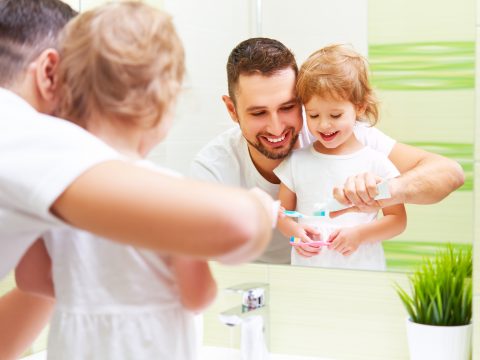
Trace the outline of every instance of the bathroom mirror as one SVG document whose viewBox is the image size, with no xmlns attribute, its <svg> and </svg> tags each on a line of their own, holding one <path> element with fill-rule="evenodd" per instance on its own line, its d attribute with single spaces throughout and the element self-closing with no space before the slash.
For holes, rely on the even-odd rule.
<svg viewBox="0 0 480 360">
<path fill-rule="evenodd" d="M 227 1 L 163 0 L 163 7 L 172 14 L 186 47 L 188 73 L 183 93 L 177 107 L 176 123 L 166 142 L 157 148 L 151 156 L 153 160 L 187 173 L 190 161 L 203 146 L 221 132 L 235 125 L 230 119 L 220 97 L 227 93 L 225 64 L 231 49 L 242 40 L 254 36 L 263 36 L 278 39 L 293 50 L 300 65 L 307 56 L 318 48 L 331 43 L 350 43 L 360 52 L 368 57 L 372 72 L 372 82 L 381 101 L 381 116 L 377 127 L 398 141 L 414 145 L 459 161 L 465 170 L 466 180 L 462 187 L 438 204 L 426 206 L 407 206 L 408 220 L 407 230 L 399 237 L 383 242 L 389 271 L 409 271 L 424 256 L 428 256 L 449 241 L 460 247 L 472 246 L 473 196 L 472 190 L 473 164 L 475 17 L 475 1 L 469 0 L 459 5 L 451 2 L 430 0 L 420 2 L 412 0 L 388 2 L 377 0 L 349 0 L 333 1 L 323 0 L 279 1 L 275 0 Z"/>
<path fill-rule="evenodd" d="M 333 43 L 350 43 L 358 51 L 368 57 L 372 72 L 372 80 L 380 101 L 380 120 L 377 127 L 398 141 L 417 146 L 459 161 L 465 170 L 466 180 L 462 187 L 438 204 L 426 206 L 407 206 L 408 220 L 407 230 L 396 238 L 383 242 L 389 271 L 409 271 L 424 256 L 428 256 L 449 241 L 459 247 L 471 247 L 473 236 L 473 181 L 475 6 L 475 0 L 464 0 L 461 5 L 448 1 L 426 0 L 420 2 L 412 0 L 397 1 L 367 0 L 300 0 L 296 1 L 276 0 L 221 1 L 217 0 L 151 0 L 146 2 L 164 9 L 172 15 L 186 48 L 187 60 L 187 75 L 177 107 L 175 124 L 167 139 L 149 156 L 152 160 L 187 174 L 190 162 L 194 156 L 205 144 L 223 131 L 235 125 L 230 119 L 221 98 L 227 91 L 225 64 L 231 49 L 244 39 L 255 36 L 271 37 L 279 40 L 293 50 L 300 65 L 310 53 L 325 45 Z M 92 0 L 79 0 L 79 7 L 82 11 L 104 1 Z"/>
</svg>

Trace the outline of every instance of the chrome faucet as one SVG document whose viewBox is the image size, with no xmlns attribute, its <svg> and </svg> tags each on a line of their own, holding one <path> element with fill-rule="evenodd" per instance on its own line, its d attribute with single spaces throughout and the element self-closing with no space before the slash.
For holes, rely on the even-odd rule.
<svg viewBox="0 0 480 360">
<path fill-rule="evenodd" d="M 231 326 L 241 325 L 241 331 L 240 348 L 242 360 L 261 360 L 268 359 L 268 354 L 270 345 L 269 336 L 269 309 L 268 305 L 269 297 L 269 285 L 265 283 L 245 283 L 227 288 L 225 291 L 237 293 L 242 296 L 242 303 L 221 313 L 220 316 L 220 321 L 226 325 Z"/>
</svg>

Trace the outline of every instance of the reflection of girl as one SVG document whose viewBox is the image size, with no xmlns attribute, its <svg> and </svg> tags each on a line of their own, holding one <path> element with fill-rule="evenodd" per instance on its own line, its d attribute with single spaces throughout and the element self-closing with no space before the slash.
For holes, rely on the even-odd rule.
<svg viewBox="0 0 480 360">
<path fill-rule="evenodd" d="M 346 46 L 334 45 L 322 49 L 312 54 L 302 66 L 298 75 L 297 91 L 305 106 L 308 128 L 317 140 L 310 146 L 295 152 L 274 170 L 281 181 L 279 196 L 283 207 L 289 210 L 295 209 L 306 214 L 314 213 L 314 203 L 321 203 L 332 197 L 332 191 L 335 186 L 342 186 L 349 176 L 369 172 L 386 179 L 398 176 L 398 171 L 386 156 L 360 143 L 355 136 L 353 130 L 363 118 L 372 119 L 372 125 L 376 122 L 378 115 L 377 103 L 373 95 L 368 79 L 366 61 L 358 54 Z M 297 223 L 288 218 L 282 219 L 279 224 L 281 231 L 287 236 L 299 237 L 305 243 L 310 242 L 317 232 L 315 228 L 319 229 L 323 240 L 329 243 L 328 247 L 319 249 L 316 255 L 302 249 L 303 245 L 292 251 L 292 264 L 381 270 L 385 269 L 384 253 L 380 242 L 397 235 L 404 230 L 406 223 L 406 216 L 403 204 L 382 208 L 384 217 L 376 221 L 377 214 L 349 213 L 334 219 L 326 218 L 310 218 Z"/>
<path fill-rule="evenodd" d="M 195 359 L 193 315 L 190 311 L 199 311 L 215 297 L 216 286 L 206 261 L 164 255 L 112 242 L 87 232 L 65 228 L 44 235 L 47 250 L 52 260 L 52 272 L 57 303 L 51 324 L 48 348 L 48 359 Z M 59 73 L 60 86 L 63 96 L 61 114 L 95 134 L 130 160 L 140 165 L 168 174 L 166 169 L 158 169 L 142 158 L 167 134 L 171 119 L 168 114 L 183 74 L 183 49 L 170 20 L 166 15 L 140 3 L 122 3 L 108 5 L 81 15 L 67 26 L 61 51 L 62 61 Z M 34 263 L 37 269 L 49 261 L 42 242 L 37 242 L 23 260 L 23 266 Z M 36 286 L 44 286 L 44 293 L 53 292 L 47 281 Z"/>
</svg>

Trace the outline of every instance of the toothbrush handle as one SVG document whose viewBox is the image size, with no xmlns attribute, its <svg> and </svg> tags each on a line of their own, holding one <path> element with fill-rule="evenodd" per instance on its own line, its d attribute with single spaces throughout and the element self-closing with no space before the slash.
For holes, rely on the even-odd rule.
<svg viewBox="0 0 480 360">
<path fill-rule="evenodd" d="M 313 208 L 316 208 L 315 213 L 317 213 L 322 210 L 328 212 L 332 212 L 342 210 L 351 206 L 342 204 L 333 198 L 329 198 L 326 203 L 319 204 L 315 204 Z M 389 190 L 389 180 L 387 179 L 377 184 L 377 189 L 378 195 L 373 200 L 380 200 L 387 199 L 391 197 Z"/>
</svg>

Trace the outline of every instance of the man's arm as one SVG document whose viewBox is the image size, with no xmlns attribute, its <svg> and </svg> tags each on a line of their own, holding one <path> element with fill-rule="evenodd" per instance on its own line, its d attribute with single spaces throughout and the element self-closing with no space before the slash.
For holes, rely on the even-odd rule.
<svg viewBox="0 0 480 360">
<path fill-rule="evenodd" d="M 0 359 L 18 359 L 23 352 L 30 346 L 47 323 L 53 310 L 54 300 L 25 293 L 18 289 L 14 289 L 0 298 L 0 335 Z"/>
<path fill-rule="evenodd" d="M 439 202 L 455 190 L 464 184 L 465 179 L 463 170 L 457 162 L 439 155 L 425 151 L 421 149 L 401 143 L 397 143 L 390 153 L 389 158 L 394 164 L 402 175 L 390 183 L 394 203 L 400 203 L 423 204 L 431 204 Z"/>
<path fill-rule="evenodd" d="M 250 191 L 212 184 L 170 177 L 119 161 L 112 161 L 100 164 L 88 170 L 73 182 L 52 206 L 51 211 L 67 222 L 77 227 L 119 242 L 180 255 L 188 255 L 199 258 L 228 259 L 229 262 L 240 262 L 252 260 L 263 252 L 271 237 L 273 209 L 273 200 L 267 195 L 259 191 Z"/>
<path fill-rule="evenodd" d="M 390 180 L 389 187 L 392 198 L 379 201 L 372 200 L 377 194 L 376 185 L 383 179 L 370 173 L 366 173 L 351 177 L 347 180 L 343 189 L 335 188 L 334 197 L 343 204 L 352 204 L 351 208 L 331 213 L 333 217 L 352 211 L 376 211 L 380 208 L 404 203 L 417 204 L 431 204 L 439 202 L 464 183 L 464 175 L 463 170 L 457 162 L 439 155 L 425 151 L 415 147 L 400 143 L 396 143 L 390 153 L 389 158 L 401 173 L 399 177 Z"/>
</svg>

